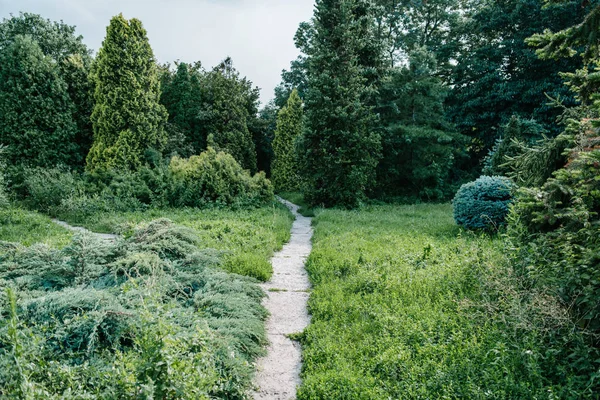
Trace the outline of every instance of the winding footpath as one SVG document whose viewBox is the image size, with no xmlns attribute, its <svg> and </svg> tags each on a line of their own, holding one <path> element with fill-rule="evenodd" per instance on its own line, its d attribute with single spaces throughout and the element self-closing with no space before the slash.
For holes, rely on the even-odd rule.
<svg viewBox="0 0 600 400">
<path fill-rule="evenodd" d="M 310 322 L 307 306 L 310 287 L 308 276 L 304 268 L 305 261 L 311 251 L 312 246 L 311 241 L 312 236 L 311 219 L 298 214 L 298 206 L 282 199 L 278 199 L 289 208 L 296 218 L 292 227 L 290 241 L 271 259 L 274 273 L 270 282 L 260 285 L 267 294 L 264 304 L 270 314 L 266 326 L 269 343 L 267 355 L 258 361 L 258 371 L 255 381 L 258 391 L 254 393 L 254 399 L 285 400 L 296 398 L 296 388 L 300 383 L 301 357 L 300 344 L 288 338 L 290 334 L 302 332 Z"/>
<path fill-rule="evenodd" d="M 119 235 L 112 234 L 98 233 L 92 232 L 83 227 L 73 226 L 63 221 L 56 219 L 52 219 L 52 222 L 64 228 L 76 233 L 85 233 L 93 235 L 101 239 L 111 241 L 115 241 Z"/>
</svg>

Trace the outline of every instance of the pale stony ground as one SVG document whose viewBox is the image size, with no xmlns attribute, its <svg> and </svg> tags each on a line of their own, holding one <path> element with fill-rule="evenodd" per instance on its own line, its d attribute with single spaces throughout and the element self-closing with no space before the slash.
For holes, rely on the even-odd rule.
<svg viewBox="0 0 600 400">
<path fill-rule="evenodd" d="M 65 228 L 73 232 L 80 233 L 88 233 L 93 235 L 101 239 L 113 241 L 117 239 L 118 236 L 114 234 L 107 234 L 91 232 L 85 228 L 81 227 L 73 226 L 63 221 L 56 219 L 51 220 L 56 224 Z"/>
<path fill-rule="evenodd" d="M 296 218 L 292 227 L 290 241 L 272 259 L 274 273 L 271 281 L 261 285 L 267 296 L 263 304 L 270 313 L 266 326 L 269 343 L 267 355 L 258 361 L 258 368 L 255 383 L 258 389 L 254 394 L 254 399 L 284 400 L 296 398 L 296 388 L 300 383 L 301 357 L 301 346 L 287 337 L 289 334 L 302 332 L 311 321 L 307 309 L 310 285 L 304 264 L 312 248 L 311 240 L 312 236 L 311 218 L 304 217 L 297 212 L 298 206 L 284 200 L 280 199 L 292 212 Z"/>
</svg>

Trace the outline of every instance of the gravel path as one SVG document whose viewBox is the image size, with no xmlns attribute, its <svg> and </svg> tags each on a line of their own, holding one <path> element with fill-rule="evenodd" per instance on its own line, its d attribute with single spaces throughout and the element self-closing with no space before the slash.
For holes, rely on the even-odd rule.
<svg viewBox="0 0 600 400">
<path fill-rule="evenodd" d="M 268 296 L 263 303 L 270 313 L 270 317 L 267 321 L 267 335 L 270 343 L 267 355 L 258 361 L 258 370 L 255 382 L 259 389 L 254 394 L 254 399 L 287 400 L 296 398 L 296 388 L 300 383 L 301 357 L 301 349 L 299 344 L 289 339 L 286 335 L 302 332 L 310 321 L 307 309 L 310 285 L 304 264 L 312 248 L 311 239 L 312 235 L 311 218 L 304 217 L 297 213 L 298 206 L 282 199 L 278 199 L 292 211 L 296 218 L 292 227 L 290 241 L 284 246 L 282 250 L 274 255 L 272 262 L 274 273 L 271 281 L 261 285 Z"/>
<path fill-rule="evenodd" d="M 118 236 L 114 234 L 95 233 L 88 230 L 86 228 L 74 226 L 71 225 L 66 222 L 56 219 L 51 219 L 54 223 L 67 229 L 74 232 L 84 233 L 88 233 L 94 235 L 100 239 L 113 241 L 117 239 Z"/>
</svg>

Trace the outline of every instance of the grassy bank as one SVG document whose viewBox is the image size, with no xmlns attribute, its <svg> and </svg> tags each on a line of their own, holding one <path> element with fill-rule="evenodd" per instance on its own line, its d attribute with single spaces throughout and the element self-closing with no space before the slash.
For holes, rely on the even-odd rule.
<svg viewBox="0 0 600 400">
<path fill-rule="evenodd" d="M 572 398 L 593 397 L 578 380 L 577 369 L 567 360 L 568 349 L 585 349 L 580 338 L 570 330 L 565 313 L 550 296 L 529 291 L 511 269 L 502 240 L 460 231 L 452 221 L 450 205 L 419 205 L 415 206 L 375 206 L 359 211 L 328 210 L 319 213 L 315 221 L 314 249 L 306 264 L 314 289 L 309 304 L 313 322 L 302 336 L 304 356 L 303 380 L 298 399 L 371 399 L 490 398 L 497 399 Z"/>
<path fill-rule="evenodd" d="M 270 260 L 273 253 L 289 240 L 293 217 L 285 207 L 278 203 L 258 208 L 233 210 L 225 209 L 152 209 L 145 211 L 100 213 L 90 214 L 84 218 L 76 218 L 70 215 L 59 216 L 71 224 L 83 226 L 95 232 L 117 232 L 129 235 L 133 227 L 142 222 L 147 222 L 160 218 L 167 218 L 178 224 L 191 228 L 198 236 L 203 246 L 225 251 L 223 268 L 228 271 L 266 281 L 273 275 Z"/>
<path fill-rule="evenodd" d="M 49 217 L 36 212 L 13 207 L 7 208 L 0 208 L 0 241 L 15 242 L 27 246 L 37 243 L 44 243 L 51 247 L 62 247 L 69 243 L 72 236 L 71 232 L 53 223 Z"/>
</svg>

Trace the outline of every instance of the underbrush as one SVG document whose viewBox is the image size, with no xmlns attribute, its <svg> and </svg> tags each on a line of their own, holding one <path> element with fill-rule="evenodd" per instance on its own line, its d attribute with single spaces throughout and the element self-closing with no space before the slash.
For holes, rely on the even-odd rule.
<svg viewBox="0 0 600 400">
<path fill-rule="evenodd" d="M 273 273 L 270 259 L 275 251 L 280 249 L 289 239 L 291 226 L 293 219 L 287 208 L 278 203 L 247 209 L 214 209 L 178 208 L 149 209 L 145 211 L 125 212 L 100 212 L 81 217 L 79 215 L 61 214 L 61 218 L 74 225 L 83 226 L 94 232 L 110 233 L 115 232 L 128 236 L 137 224 L 159 218 L 167 218 L 178 224 L 193 229 L 204 245 L 224 251 L 222 268 L 228 271 L 252 277 L 262 281 L 268 281 Z"/>
<path fill-rule="evenodd" d="M 260 303 L 264 294 L 251 278 L 226 273 L 221 270 L 223 252 L 212 249 L 190 229 L 161 218 L 131 231 L 127 239 L 115 242 L 104 242 L 94 236 L 76 235 L 70 244 L 59 250 L 40 244 L 29 247 L 4 242 L 0 258 L 0 300 L 2 316 L 0 324 L 0 397 L 38 399 L 154 398 L 159 399 L 244 399 L 250 386 L 256 357 L 262 354 L 265 341 L 264 323 L 267 313 Z"/>
<path fill-rule="evenodd" d="M 419 205 L 415 206 L 372 206 L 359 211 L 325 210 L 315 218 L 314 248 L 307 262 L 307 269 L 314 287 L 309 303 L 312 323 L 301 336 L 303 347 L 303 381 L 297 399 L 374 399 L 483 398 L 506 399 L 594 398 L 600 389 L 597 380 L 599 353 L 588 345 L 588 338 L 575 327 L 556 298 L 529 286 L 512 269 L 504 239 L 464 232 L 453 223 L 451 207 L 447 205 Z"/>
<path fill-rule="evenodd" d="M 50 218 L 39 213 L 9 206 L 5 208 L 0 208 L 0 241 L 17 242 L 23 245 L 28 246 L 37 243 L 43 243 L 51 247 L 62 247 L 69 243 L 72 236 L 71 232 L 53 223 Z"/>
<path fill-rule="evenodd" d="M 6 171 L 10 195 L 29 208 L 56 216 L 70 215 L 81 220 L 98 213 L 109 212 L 143 211 L 152 208 L 177 207 L 244 209 L 258 207 L 268 204 L 274 200 L 272 185 L 263 172 L 251 176 L 248 171 L 243 170 L 230 154 L 215 151 L 210 147 L 200 155 L 184 159 L 175 157 L 168 162 L 157 155 L 153 158 L 148 155 L 147 163 L 136 171 L 98 170 L 80 173 L 63 168 L 32 168 L 21 166 L 10 166 Z"/>
</svg>

